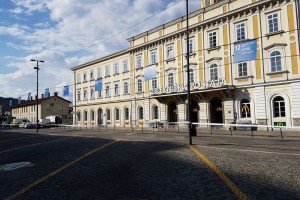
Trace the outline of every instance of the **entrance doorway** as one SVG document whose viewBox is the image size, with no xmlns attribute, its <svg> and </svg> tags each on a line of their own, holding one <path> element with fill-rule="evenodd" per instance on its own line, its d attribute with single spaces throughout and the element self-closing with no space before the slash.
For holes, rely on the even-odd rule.
<svg viewBox="0 0 300 200">
<path fill-rule="evenodd" d="M 100 107 L 98 110 L 98 125 L 103 125 L 103 111 Z"/>
<path fill-rule="evenodd" d="M 168 122 L 177 122 L 178 120 L 178 115 L 177 106 L 175 102 L 171 102 L 168 106 Z"/>
<path fill-rule="evenodd" d="M 223 107 L 221 99 L 217 98 L 210 101 L 210 119 L 211 123 L 223 123 Z"/>
<path fill-rule="evenodd" d="M 198 103 L 196 101 L 192 100 L 191 103 L 191 109 L 190 107 L 191 111 L 191 120 L 189 120 L 193 123 L 194 122 L 198 123 L 199 121 L 199 116 L 198 118 L 199 114 L 199 110 L 200 110 Z"/>
</svg>

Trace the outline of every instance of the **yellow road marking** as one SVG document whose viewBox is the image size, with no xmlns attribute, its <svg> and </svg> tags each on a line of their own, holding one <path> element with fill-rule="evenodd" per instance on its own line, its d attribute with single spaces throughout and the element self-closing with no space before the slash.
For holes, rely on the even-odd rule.
<svg viewBox="0 0 300 200">
<path fill-rule="evenodd" d="M 231 190 L 238 198 L 240 200 L 248 200 L 247 196 L 241 191 L 238 188 L 228 177 L 224 174 L 208 159 L 194 147 L 191 145 L 188 146 L 201 158 L 204 163 L 216 173 L 219 177 Z"/>
<path fill-rule="evenodd" d="M 41 183 L 64 170 L 69 167 L 82 160 L 92 154 L 110 145 L 119 141 L 120 140 L 116 140 L 116 141 L 111 142 L 101 146 L 91 151 L 76 159 L 56 170 L 41 178 L 25 187 L 19 191 L 12 195 L 6 198 L 5 200 L 10 200 L 18 198 L 20 195 L 31 189 Z"/>
</svg>

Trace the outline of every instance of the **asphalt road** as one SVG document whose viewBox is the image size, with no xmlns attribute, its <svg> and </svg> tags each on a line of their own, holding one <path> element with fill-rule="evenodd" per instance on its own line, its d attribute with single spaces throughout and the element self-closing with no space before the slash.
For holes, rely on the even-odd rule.
<svg viewBox="0 0 300 200">
<path fill-rule="evenodd" d="M 142 199 L 300 199 L 300 139 L 285 139 L 265 137 L 217 136 L 203 136 L 193 137 L 193 146 L 187 145 L 188 137 L 183 133 L 164 133 L 158 134 L 135 132 L 85 131 L 73 130 L 41 129 L 37 135 L 34 130 L 18 129 L 0 129 L 0 199 Z"/>
</svg>

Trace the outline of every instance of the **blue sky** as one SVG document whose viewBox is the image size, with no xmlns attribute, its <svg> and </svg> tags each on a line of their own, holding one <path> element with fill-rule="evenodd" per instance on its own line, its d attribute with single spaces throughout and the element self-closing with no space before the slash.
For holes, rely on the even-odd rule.
<svg viewBox="0 0 300 200">
<path fill-rule="evenodd" d="M 185 14 L 185 1 L 183 0 L 147 21 L 132 29 L 111 39 L 101 43 L 104 40 L 134 25 L 173 4 L 178 1 L 172 0 L 70 0 L 0 0 L 0 96 L 7 97 L 17 97 L 21 96 L 26 100 L 28 92 L 35 93 L 36 82 L 36 73 L 33 68 L 36 65 L 30 59 L 37 59 L 46 61 L 40 67 L 40 93 L 46 88 L 50 88 L 50 92 L 59 91 L 61 95 L 62 86 L 73 84 L 72 79 L 72 73 L 70 68 L 89 61 L 99 58 L 108 54 L 128 48 L 128 38 L 172 20 Z M 189 0 L 191 11 L 199 9 L 200 5 L 200 0 Z M 72 54 L 91 45 L 95 46 L 79 53 Z"/>
</svg>

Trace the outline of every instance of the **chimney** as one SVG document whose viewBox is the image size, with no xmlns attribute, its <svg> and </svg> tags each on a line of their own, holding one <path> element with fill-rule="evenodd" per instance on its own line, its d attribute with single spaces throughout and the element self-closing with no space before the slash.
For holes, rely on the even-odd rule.
<svg viewBox="0 0 300 200">
<path fill-rule="evenodd" d="M 54 96 L 58 96 L 58 92 L 54 92 Z"/>
<path fill-rule="evenodd" d="M 44 98 L 44 94 L 41 94 L 42 100 Z"/>
</svg>

